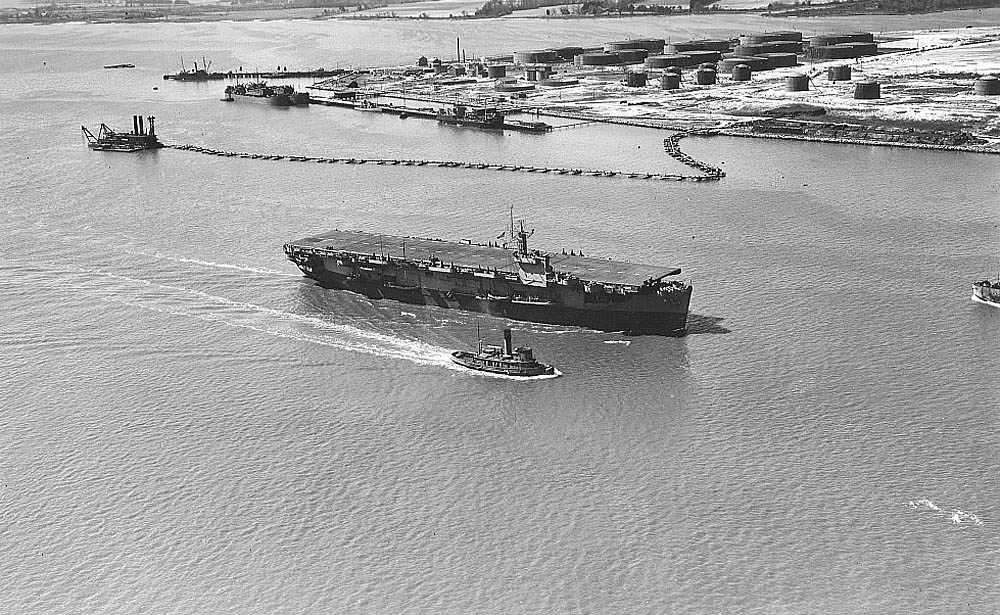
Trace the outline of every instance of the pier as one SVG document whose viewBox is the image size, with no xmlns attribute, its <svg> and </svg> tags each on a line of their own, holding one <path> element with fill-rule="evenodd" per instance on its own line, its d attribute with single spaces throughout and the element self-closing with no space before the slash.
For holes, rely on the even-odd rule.
<svg viewBox="0 0 1000 615">
<path fill-rule="evenodd" d="M 289 71 L 235 71 L 217 72 L 197 71 L 163 74 L 163 80 L 192 81 L 198 81 L 232 79 L 256 80 L 281 79 L 298 79 L 309 78 L 314 79 L 334 77 L 346 73 L 348 69 L 336 69 L 328 70 L 320 68 L 313 70 Z"/>
</svg>

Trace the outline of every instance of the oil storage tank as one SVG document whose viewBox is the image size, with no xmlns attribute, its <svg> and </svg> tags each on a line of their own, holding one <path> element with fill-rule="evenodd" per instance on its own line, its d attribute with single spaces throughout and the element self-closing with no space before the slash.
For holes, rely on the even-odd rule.
<svg viewBox="0 0 1000 615">
<path fill-rule="evenodd" d="M 852 66 L 844 64 L 846 65 L 842 65 L 832 66 L 827 69 L 827 77 L 829 81 L 850 81 L 852 77 Z"/>
<path fill-rule="evenodd" d="M 688 51 L 701 50 L 727 52 L 733 47 L 731 41 L 722 39 L 703 39 L 697 40 L 686 41 L 670 44 L 665 47 L 665 53 L 687 53 Z"/>
<path fill-rule="evenodd" d="M 808 40 L 808 48 L 830 46 L 848 43 L 874 43 L 874 37 L 872 33 L 868 32 L 859 32 L 855 33 L 833 34 L 821 34 L 813 36 Z"/>
<path fill-rule="evenodd" d="M 731 76 L 733 81 L 738 81 L 742 82 L 751 80 L 752 70 L 750 66 L 746 64 L 736 64 L 732 69 Z"/>
<path fill-rule="evenodd" d="M 693 56 L 686 54 L 664 54 L 660 55 L 652 55 L 647 57 L 645 61 L 646 68 L 664 68 L 674 66 L 680 67 L 693 66 L 699 63 Z"/>
<path fill-rule="evenodd" d="M 872 81 L 868 81 L 855 84 L 854 98 L 867 100 L 872 99 L 879 99 L 881 94 L 880 83 Z"/>
<path fill-rule="evenodd" d="M 716 83 L 717 79 L 717 74 L 716 70 L 707 68 L 700 68 L 695 72 L 696 82 L 699 85 L 712 85 Z"/>
<path fill-rule="evenodd" d="M 795 42 L 800 42 L 804 39 L 802 33 L 798 31 L 776 31 L 768 32 L 747 34 L 739 36 L 739 44 L 757 44 L 784 41 Z"/>
<path fill-rule="evenodd" d="M 507 73 L 507 65 L 503 64 L 496 64 L 492 65 L 487 65 L 487 76 L 494 79 L 506 77 Z"/>
<path fill-rule="evenodd" d="M 745 65 L 749 68 L 755 71 L 767 70 L 770 66 L 767 58 L 755 56 L 751 57 L 743 57 L 735 56 L 722 59 L 718 69 L 725 72 L 731 71 L 738 65 Z"/>
<path fill-rule="evenodd" d="M 595 52 L 587 52 L 574 57 L 574 64 L 578 66 L 612 66 L 619 63 L 618 55 L 613 53 Z"/>
<path fill-rule="evenodd" d="M 732 54 L 740 56 L 754 56 L 769 53 L 797 53 L 802 51 L 802 42 L 788 41 L 774 42 L 752 44 L 741 44 L 733 48 Z"/>
<path fill-rule="evenodd" d="M 813 46 L 809 47 L 809 56 L 814 59 L 819 60 L 846 59 L 858 57 L 856 50 L 850 44 L 833 44 L 835 45 Z"/>
<path fill-rule="evenodd" d="M 557 63 L 561 60 L 555 50 L 529 50 L 527 51 L 517 51 L 514 53 L 513 60 L 515 64 Z"/>
<path fill-rule="evenodd" d="M 763 53 L 760 57 L 766 58 L 770 67 L 775 68 L 796 66 L 798 63 L 798 56 L 794 53 L 782 53 Z"/>
<path fill-rule="evenodd" d="M 722 52 L 711 50 L 693 50 L 683 53 L 694 60 L 692 65 L 710 62 L 719 62 L 722 58 Z"/>
<path fill-rule="evenodd" d="M 800 74 L 785 76 L 785 87 L 786 91 L 795 92 L 804 91 L 808 91 L 809 87 L 809 79 L 808 75 Z"/>
<path fill-rule="evenodd" d="M 619 59 L 619 63 L 624 65 L 629 64 L 636 64 L 644 62 L 649 53 L 647 49 L 624 49 L 619 51 L 611 52 L 617 55 Z"/>
<path fill-rule="evenodd" d="M 561 61 L 572 61 L 574 57 L 585 52 L 584 47 L 574 46 L 567 46 L 565 47 L 560 47 L 553 49 Z"/>
<path fill-rule="evenodd" d="M 974 85 L 974 91 L 976 95 L 995 96 L 1000 95 L 1000 78 L 994 75 L 985 75 L 978 78 Z"/>
<path fill-rule="evenodd" d="M 665 73 L 661 75 L 660 84 L 661 89 L 666 90 L 680 89 L 681 74 L 677 73 Z"/>
<path fill-rule="evenodd" d="M 604 51 L 608 53 L 634 49 L 644 49 L 651 54 L 659 54 L 663 52 L 665 44 L 664 39 L 641 38 L 621 41 L 615 41 L 604 43 Z"/>
<path fill-rule="evenodd" d="M 860 57 L 876 55 L 878 54 L 877 44 L 873 42 L 849 42 L 838 45 L 838 47 L 843 46 L 851 49 L 854 57 Z"/>
<path fill-rule="evenodd" d="M 625 83 L 627 87 L 645 87 L 647 82 L 647 73 L 643 72 L 627 72 L 626 75 Z"/>
</svg>

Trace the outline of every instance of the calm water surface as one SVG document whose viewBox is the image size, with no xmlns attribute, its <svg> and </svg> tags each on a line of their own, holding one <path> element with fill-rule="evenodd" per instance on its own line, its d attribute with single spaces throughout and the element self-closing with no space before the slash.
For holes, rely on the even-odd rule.
<svg viewBox="0 0 1000 615">
<path fill-rule="evenodd" d="M 970 282 L 997 270 L 1000 175 L 993 156 L 727 139 L 688 139 L 684 149 L 727 170 L 718 184 L 686 184 L 445 169 L 328 165 L 219 158 L 172 150 L 123 155 L 87 151 L 77 127 L 126 126 L 132 113 L 154 114 L 163 140 L 241 151 L 446 159 L 677 172 L 656 131 L 586 127 L 543 135 L 486 134 L 325 107 L 281 110 L 220 103 L 221 85 L 165 83 L 160 76 L 205 53 L 220 68 L 407 62 L 420 54 L 446 54 L 456 35 L 487 52 L 661 32 L 667 21 L 618 20 L 583 24 L 252 23 L 186 26 L 14 27 L 0 29 L 0 170 L 0 323 L 0 613 L 996 613 L 1000 608 L 997 375 L 1000 311 L 970 301 Z M 515 322 L 516 335 L 564 373 L 552 380 L 519 383 L 451 369 L 448 350 L 474 345 L 476 324 L 495 337 L 506 321 L 319 290 L 282 257 L 281 242 L 335 227 L 486 241 L 502 231 L 510 205 L 535 228 L 534 246 L 682 267 L 694 284 L 690 334 L 682 338 L 635 337 Z M 684 36 L 721 32 L 725 23 L 692 21 Z M 134 71 L 101 70 L 116 60 L 136 62 Z M 886 29 L 927 20 L 884 17 Z"/>
</svg>

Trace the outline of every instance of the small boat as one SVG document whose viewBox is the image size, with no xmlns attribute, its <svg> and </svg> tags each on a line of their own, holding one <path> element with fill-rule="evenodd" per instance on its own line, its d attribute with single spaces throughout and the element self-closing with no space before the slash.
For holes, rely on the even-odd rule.
<svg viewBox="0 0 1000 615">
<path fill-rule="evenodd" d="M 117 64 L 109 64 L 102 67 L 105 69 L 118 69 L 131 68 L 135 68 L 135 65 L 131 63 L 119 63 Z"/>
<path fill-rule="evenodd" d="M 383 112 L 383 107 L 374 103 L 368 99 L 364 99 L 359 103 L 354 106 L 355 110 L 367 112 Z"/>
<path fill-rule="evenodd" d="M 525 131 L 528 132 L 547 132 L 551 131 L 553 127 L 545 122 L 537 121 L 520 120 L 512 119 L 507 119 L 505 122 L 504 127 L 508 129 Z"/>
<path fill-rule="evenodd" d="M 480 339 L 477 352 L 456 351 L 452 352 L 452 361 L 461 366 L 475 370 L 511 376 L 531 377 L 556 374 L 553 366 L 540 363 L 534 358 L 532 348 L 525 346 L 514 348 L 512 344 L 511 329 L 504 328 L 504 346 L 484 344 Z"/>
<path fill-rule="evenodd" d="M 997 281 L 992 282 L 988 279 L 973 283 L 973 300 L 988 304 L 996 307 L 1000 307 L 1000 276 Z"/>
</svg>

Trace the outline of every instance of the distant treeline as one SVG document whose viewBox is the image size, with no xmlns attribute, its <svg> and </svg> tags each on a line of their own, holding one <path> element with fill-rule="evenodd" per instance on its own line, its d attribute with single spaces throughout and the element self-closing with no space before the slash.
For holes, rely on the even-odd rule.
<svg viewBox="0 0 1000 615">
<path fill-rule="evenodd" d="M 639 13 L 646 14 L 667 14 L 677 12 L 686 12 L 688 9 L 675 5 L 648 5 L 638 4 L 624 0 L 586 0 L 568 7 L 566 0 L 489 0 L 474 13 L 476 17 L 496 17 L 510 14 L 517 10 L 527 10 L 545 7 L 560 7 L 551 11 L 552 15 L 586 15 L 631 14 Z M 684 0 L 694 9 L 699 0 Z M 707 0 L 711 2 L 716 0 Z"/>
<path fill-rule="evenodd" d="M 545 7 L 554 7 L 550 13 L 555 16 L 584 15 L 664 14 L 690 12 L 766 12 L 788 15 L 846 14 L 908 14 L 1000 6 L 1000 0 L 846 0 L 814 3 L 809 0 L 790 2 L 774 2 L 763 8 L 750 8 L 728 9 L 714 6 L 715 0 L 682 0 L 673 5 L 648 5 L 622 0 L 587 0 L 567 6 L 567 0 L 487 0 L 483 6 L 475 12 L 475 17 L 497 17 L 510 14 L 517 10 L 527 10 Z"/>
<path fill-rule="evenodd" d="M 813 4 L 808 0 L 793 3 L 773 2 L 766 7 L 769 12 L 790 15 L 847 14 L 915 14 L 974 8 L 984 8 L 1000 6 L 1000 0 L 846 0 L 835 2 Z"/>
</svg>

